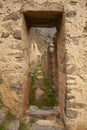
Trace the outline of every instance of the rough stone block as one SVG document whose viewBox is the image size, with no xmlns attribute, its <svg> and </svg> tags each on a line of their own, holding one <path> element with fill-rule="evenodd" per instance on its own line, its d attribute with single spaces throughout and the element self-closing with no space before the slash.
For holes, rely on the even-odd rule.
<svg viewBox="0 0 87 130">
<path fill-rule="evenodd" d="M 2 33 L 1 38 L 5 38 L 9 37 L 9 33 Z"/>
<path fill-rule="evenodd" d="M 12 75 L 8 77 L 8 82 L 12 84 L 17 84 L 18 82 L 18 78 L 16 76 Z"/>
<path fill-rule="evenodd" d="M 22 14 L 19 12 L 14 12 L 10 14 L 6 16 L 5 16 L 3 20 L 11 20 L 9 19 L 16 21 L 21 18 Z"/>
<path fill-rule="evenodd" d="M 11 90 L 16 92 L 17 94 L 21 93 L 23 89 L 21 84 L 17 85 L 11 85 L 10 88 Z"/>
<path fill-rule="evenodd" d="M 77 4 L 77 1 L 75 0 L 76 1 L 73 0 L 69 2 L 72 6 Z"/>
<path fill-rule="evenodd" d="M 78 103 L 67 101 L 66 104 L 66 108 L 71 108 L 80 109 L 84 109 L 86 106 L 86 104 L 82 103 Z"/>
<path fill-rule="evenodd" d="M 72 64 L 66 65 L 67 69 L 66 70 L 67 74 L 73 74 L 76 70 L 76 66 Z"/>
<path fill-rule="evenodd" d="M 70 75 L 68 75 L 67 78 L 67 80 L 71 80 L 75 81 L 76 80 L 76 76 Z"/>
<path fill-rule="evenodd" d="M 71 38 L 73 45 L 79 45 L 79 42 L 78 37 L 71 37 Z"/>
<path fill-rule="evenodd" d="M 66 94 L 66 99 L 68 100 L 76 98 L 74 96 L 70 94 Z"/>
<path fill-rule="evenodd" d="M 15 30 L 13 34 L 13 37 L 18 40 L 21 40 L 22 36 L 21 35 L 21 31 L 19 30 Z"/>
<path fill-rule="evenodd" d="M 66 13 L 66 15 L 67 17 L 72 18 L 70 17 L 75 17 L 76 15 L 76 11 L 72 10 Z"/>
<path fill-rule="evenodd" d="M 68 87 L 66 89 L 66 93 L 71 93 L 72 89 Z"/>
<path fill-rule="evenodd" d="M 78 113 L 76 110 L 67 109 L 66 111 L 66 115 L 68 118 L 72 118 L 73 119 L 77 117 Z"/>
<path fill-rule="evenodd" d="M 34 130 L 64 130 L 64 128 L 63 124 L 60 125 L 58 121 L 57 123 L 58 125 L 55 124 L 55 122 L 48 120 L 39 120 L 31 126 L 31 129 Z"/>
<path fill-rule="evenodd" d="M 74 81 L 67 81 L 67 85 L 76 85 L 76 82 Z"/>
</svg>

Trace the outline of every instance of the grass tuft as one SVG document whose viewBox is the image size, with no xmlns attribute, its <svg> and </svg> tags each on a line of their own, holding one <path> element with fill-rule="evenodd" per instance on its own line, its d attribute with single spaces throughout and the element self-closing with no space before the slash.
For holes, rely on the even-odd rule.
<svg viewBox="0 0 87 130">
<path fill-rule="evenodd" d="M 57 102 L 55 96 L 56 98 L 54 90 L 52 87 L 52 85 L 51 85 L 49 80 L 46 74 L 41 65 L 37 65 L 34 69 L 34 73 L 31 79 L 30 93 L 29 100 L 30 105 L 36 105 L 40 108 L 42 108 L 44 106 L 51 107 L 55 106 Z M 45 92 L 45 96 L 42 102 L 38 103 L 35 101 L 34 92 L 34 88 L 36 84 L 36 82 L 38 82 L 36 79 L 36 78 L 38 71 L 42 71 L 43 79 L 42 85 L 44 89 Z"/>
<path fill-rule="evenodd" d="M 28 130 L 27 125 L 22 121 L 21 120 L 19 130 Z"/>
<path fill-rule="evenodd" d="M 0 130 L 6 130 L 5 123 L 4 122 L 0 124 Z"/>
<path fill-rule="evenodd" d="M 8 111 L 6 115 L 6 120 L 9 121 L 17 119 L 16 115 L 15 115 L 9 111 Z"/>
</svg>

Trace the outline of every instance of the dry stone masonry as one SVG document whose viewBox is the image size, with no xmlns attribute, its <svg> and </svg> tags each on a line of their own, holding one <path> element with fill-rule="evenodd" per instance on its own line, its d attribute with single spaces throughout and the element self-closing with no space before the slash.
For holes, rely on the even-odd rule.
<svg viewBox="0 0 87 130">
<path fill-rule="evenodd" d="M 30 66 L 29 67 L 30 60 L 29 33 L 31 27 L 57 27 L 56 45 L 55 50 L 56 62 L 53 66 L 54 70 L 53 70 L 56 74 L 56 82 L 54 82 L 56 85 L 58 97 L 58 108 L 60 112 L 60 117 L 64 126 L 63 130 L 87 130 L 87 0 L 0 0 L 0 96 L 5 106 L 11 109 L 13 112 L 21 114 L 25 113 L 28 105 L 28 101 L 30 88 L 30 78 L 29 80 Z M 36 126 L 36 123 L 31 129 L 35 130 L 34 128 L 40 129 L 40 126 Z M 55 129 L 53 128 L 48 128 L 48 130 Z M 45 126 L 44 127 L 40 130 L 45 129 Z M 61 129 L 56 128 L 59 130 Z"/>
</svg>

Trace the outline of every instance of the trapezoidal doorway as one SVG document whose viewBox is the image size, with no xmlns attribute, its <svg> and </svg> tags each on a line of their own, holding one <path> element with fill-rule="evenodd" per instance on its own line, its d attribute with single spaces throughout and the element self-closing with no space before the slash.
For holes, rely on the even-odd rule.
<svg viewBox="0 0 87 130">
<path fill-rule="evenodd" d="M 51 112 L 55 111 L 54 108 L 58 109 L 58 106 L 60 106 L 61 112 L 64 108 L 64 96 L 62 92 L 62 89 L 64 89 L 64 84 L 61 84 L 61 82 L 64 77 L 63 76 L 59 70 L 63 68 L 63 66 L 59 66 L 60 62 L 61 55 L 62 57 L 64 53 L 63 52 L 64 46 L 62 46 L 63 44 L 64 35 L 63 32 L 64 26 L 62 26 L 63 24 L 63 12 L 51 11 L 28 11 L 24 13 L 24 18 L 26 29 L 27 46 L 29 51 L 28 59 L 29 61 L 29 73 L 30 71 L 29 80 L 30 78 L 29 90 L 30 90 L 28 95 L 29 99 L 28 98 L 29 105 L 29 109 L 33 109 L 32 108 L 33 105 L 36 109 L 38 108 L 42 113 L 43 116 L 43 110 L 46 111 L 51 109 L 52 110 Z M 59 114 L 57 112 L 57 115 L 53 114 L 55 115 L 54 118 Z M 45 118 L 48 118 L 47 114 L 46 116 L 45 114 Z M 33 113 L 29 115 L 33 115 L 35 113 Z M 52 113 L 49 114 L 52 116 Z M 63 34 L 62 36 L 60 35 Z M 37 116 L 38 118 L 38 113 Z"/>
<path fill-rule="evenodd" d="M 53 108 L 51 107 L 57 106 L 58 102 L 57 85 L 56 76 L 57 76 L 55 71 L 55 67 L 57 67 L 56 63 L 57 60 L 55 48 L 55 44 L 56 44 L 54 40 L 56 36 L 56 28 L 38 28 L 34 27 L 30 29 L 29 39 L 30 51 L 30 88 L 29 101 L 29 105 L 35 105 L 42 109 L 46 107 Z"/>
</svg>

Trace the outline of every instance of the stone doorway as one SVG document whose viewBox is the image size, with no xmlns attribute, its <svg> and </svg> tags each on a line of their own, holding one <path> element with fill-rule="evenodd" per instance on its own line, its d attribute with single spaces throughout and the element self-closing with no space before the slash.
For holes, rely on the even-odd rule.
<svg viewBox="0 0 87 130">
<path fill-rule="evenodd" d="M 51 83 L 55 85 L 55 92 L 57 96 L 58 102 L 55 108 L 55 103 L 54 105 L 54 109 L 52 106 L 52 108 L 44 106 L 45 109 L 38 109 L 38 107 L 36 106 L 30 106 L 32 105 L 31 103 L 28 111 L 28 115 L 37 119 L 43 119 L 48 120 L 52 119 L 53 122 L 55 119 L 60 122 L 59 125 L 59 127 L 60 125 L 62 130 L 63 126 L 63 125 L 60 119 L 62 119 L 64 110 L 64 86 L 65 82 L 62 83 L 63 78 L 65 81 L 65 75 L 60 71 L 64 70 L 64 65 L 65 65 L 64 63 L 62 67 L 60 62 L 61 62 L 60 58 L 63 57 L 64 57 L 64 49 L 65 49 L 63 45 L 64 45 L 64 31 L 63 12 L 55 11 L 28 11 L 24 13 L 24 21 L 26 28 L 25 28 L 27 36 L 27 44 L 29 52 L 31 51 L 30 49 L 30 45 L 28 44 L 30 40 L 29 37 L 30 33 L 32 28 L 56 28 L 56 34 L 54 35 L 53 42 L 50 47 L 49 45 L 48 48 L 48 52 L 51 52 L 47 54 L 48 58 L 47 62 L 48 62 L 47 66 L 48 66 L 46 71 L 47 71 L 48 76 Z M 44 64 L 37 61 L 41 64 L 39 64 L 39 69 L 36 76 L 37 80 L 42 80 L 38 78 L 42 78 L 42 70 L 40 65 L 42 65 L 44 68 Z M 30 70 L 31 72 L 31 67 L 32 65 L 30 59 L 31 61 L 30 53 L 28 57 Z M 37 89 L 35 90 L 36 94 L 36 100 L 40 100 L 40 97 L 38 98 Z M 41 96 L 43 95 L 43 91 L 41 89 L 40 91 L 42 95 L 39 95 Z M 33 51 L 36 48 L 34 44 L 33 45 Z M 31 89 L 29 84 L 30 93 L 29 91 L 29 94 L 31 94 Z M 39 58 L 41 58 L 40 56 L 39 54 Z M 30 99 L 29 101 L 31 102 Z M 42 107 L 41 105 L 40 107 Z M 45 68 L 46 70 L 46 67 Z M 55 98 L 54 99 L 55 101 Z"/>
<path fill-rule="evenodd" d="M 53 107 L 58 105 L 58 101 L 57 84 L 57 74 L 56 70 L 58 66 L 57 65 L 57 59 L 56 42 L 56 35 L 57 31 L 56 28 L 31 28 L 29 36 L 30 55 L 30 86 L 29 101 L 29 105 L 37 105 L 37 106 L 42 108 L 45 107 Z"/>
</svg>

